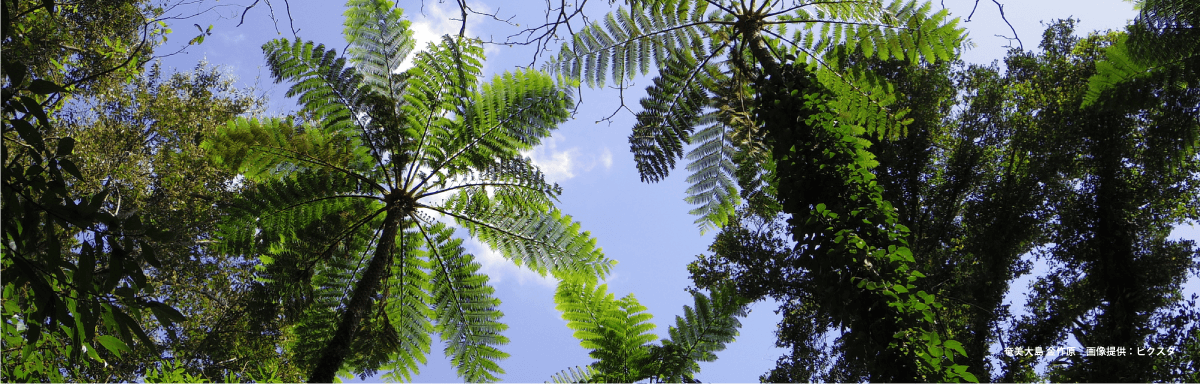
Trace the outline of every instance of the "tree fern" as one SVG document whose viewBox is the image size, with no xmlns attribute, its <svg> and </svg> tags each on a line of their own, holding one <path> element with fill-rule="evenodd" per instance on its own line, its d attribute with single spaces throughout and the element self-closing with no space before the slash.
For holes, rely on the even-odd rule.
<svg viewBox="0 0 1200 384">
<path fill-rule="evenodd" d="M 588 233 L 552 206 L 561 189 L 547 180 L 520 151 L 534 147 L 567 117 L 573 102 L 566 90 L 572 83 L 531 70 L 499 75 L 490 82 L 479 83 L 483 52 L 479 42 L 451 36 L 415 55 L 412 69 L 397 73 L 397 67 L 413 49 L 408 23 L 388 1 L 349 1 L 345 24 L 349 61 L 315 43 L 280 39 L 263 45 L 275 80 L 293 83 L 288 95 L 298 96 L 303 108 L 298 119 L 237 120 L 204 143 L 214 161 L 244 175 L 249 190 L 231 211 L 221 232 L 225 251 L 261 255 L 263 281 L 272 285 L 281 302 L 296 304 L 282 311 L 292 325 L 286 346 L 295 363 L 312 371 L 310 381 L 329 382 L 340 372 L 366 375 L 388 369 L 390 379 L 409 380 L 426 361 L 434 331 L 446 341 L 445 353 L 466 381 L 495 381 L 503 371 L 497 362 L 507 356 L 497 348 L 507 342 L 492 288 L 474 260 L 452 236 L 455 231 L 433 218 L 444 214 L 519 265 L 563 279 L 603 277 L 611 266 Z"/>
<path fill-rule="evenodd" d="M 878 0 L 846 2 L 718 1 L 655 0 L 631 2 L 578 32 L 546 66 L 553 71 L 577 78 L 596 88 L 610 80 L 620 86 L 637 74 L 647 74 L 651 68 L 662 68 L 648 91 L 629 140 L 643 181 L 657 181 L 667 176 L 687 144 L 712 146 L 715 130 L 696 142 L 688 140 L 698 127 L 710 127 L 711 119 L 700 118 L 717 106 L 723 87 L 737 86 L 730 78 L 761 82 L 764 75 L 777 74 L 780 63 L 799 59 L 819 74 L 818 80 L 835 93 L 845 122 L 863 125 L 870 134 L 894 137 L 903 134 L 904 112 L 889 108 L 895 99 L 886 81 L 857 68 L 845 58 L 854 53 L 913 62 L 947 60 L 953 57 L 963 35 L 955 19 L 949 21 L 947 11 L 932 12 L 930 2 L 898 1 L 886 5 Z M 729 161 L 737 151 L 753 152 L 762 140 L 759 134 L 721 151 L 702 150 L 702 164 L 688 169 L 696 175 L 687 200 L 701 206 L 691 213 L 702 216 L 702 227 L 718 226 L 727 220 L 740 194 L 733 191 L 729 169 L 714 173 L 712 153 L 719 153 Z M 753 115 L 750 103 L 735 106 L 738 114 Z M 734 133 L 736 127 L 723 124 L 726 136 Z M 759 166 L 763 163 L 742 161 L 747 165 Z M 745 182 L 760 178 L 747 174 Z"/>
</svg>

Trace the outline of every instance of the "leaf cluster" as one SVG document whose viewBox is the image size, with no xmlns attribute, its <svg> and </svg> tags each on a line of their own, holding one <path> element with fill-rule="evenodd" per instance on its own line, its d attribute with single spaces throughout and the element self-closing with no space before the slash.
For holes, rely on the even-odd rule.
<svg viewBox="0 0 1200 384">
<path fill-rule="evenodd" d="M 726 344 L 733 342 L 741 325 L 737 318 L 748 314 L 747 303 L 728 286 L 714 289 L 710 296 L 697 291 L 692 292 L 695 301 L 694 306 L 685 306 L 683 316 L 677 316 L 675 325 L 668 329 L 668 337 L 655 344 L 651 343 L 658 337 L 651 332 L 656 326 L 649 322 L 652 317 L 632 294 L 619 299 L 607 291 L 607 285 L 588 281 L 567 281 L 560 284 L 555 296 L 556 306 L 582 345 L 596 361 L 582 368 L 566 370 L 552 377 L 555 382 L 631 382 L 648 379 L 655 381 L 684 382 L 696 382 L 695 375 L 700 372 L 699 363 L 717 360 L 715 353 L 724 350 Z"/>
</svg>

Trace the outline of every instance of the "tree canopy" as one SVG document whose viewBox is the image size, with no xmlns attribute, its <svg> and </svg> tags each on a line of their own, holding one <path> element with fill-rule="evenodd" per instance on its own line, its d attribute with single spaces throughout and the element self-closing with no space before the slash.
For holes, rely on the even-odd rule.
<svg viewBox="0 0 1200 384">
<path fill-rule="evenodd" d="M 502 380 L 509 336 L 494 281 L 466 241 L 476 241 L 513 264 L 558 284 L 548 300 L 591 360 L 546 368 L 553 382 L 703 381 L 701 368 L 736 342 L 752 306 L 770 298 L 778 304 L 774 343 L 785 350 L 768 371 L 744 372 L 765 382 L 840 381 L 1197 381 L 1200 361 L 1200 296 L 1185 294 L 1185 283 L 1200 274 L 1200 245 L 1170 236 L 1174 226 L 1200 222 L 1200 99 L 1195 0 L 1138 0 L 1138 17 L 1122 30 L 1082 33 L 1073 19 L 1048 22 L 1037 50 L 1010 49 L 1002 62 L 979 66 L 957 60 L 966 33 L 949 13 L 926 1 L 835 2 L 631 0 L 571 35 L 561 49 L 530 65 L 484 77 L 485 41 L 467 35 L 467 14 L 500 17 L 460 2 L 462 29 L 419 48 L 406 13 L 387 0 L 349 0 L 343 17 L 344 50 L 295 37 L 272 40 L 261 46 L 270 75 L 300 106 L 294 114 L 270 115 L 265 98 L 206 61 L 174 74 L 152 58 L 169 35 L 162 4 L 139 1 L 51 2 L 3 1 L 3 127 L 1 376 L 9 381 L 330 382 L 353 377 L 416 380 L 438 342 L 457 375 L 469 383 Z M 701 230 L 716 233 L 707 251 L 685 267 L 692 279 L 687 301 L 660 339 L 644 293 L 624 295 L 611 259 L 582 224 L 558 208 L 563 191 L 527 155 L 574 117 L 578 86 L 630 88 L 639 76 L 651 76 L 627 139 L 641 181 L 660 182 L 686 157 L 688 202 Z M 513 35 L 562 32 L 550 23 Z M 1025 289 L 1025 311 L 1005 301 Z M 576 18 L 564 0 L 558 23 Z M 1047 348 L 1080 345 L 1072 354 Z M 211 28 L 187 44 L 202 44 Z"/>
</svg>

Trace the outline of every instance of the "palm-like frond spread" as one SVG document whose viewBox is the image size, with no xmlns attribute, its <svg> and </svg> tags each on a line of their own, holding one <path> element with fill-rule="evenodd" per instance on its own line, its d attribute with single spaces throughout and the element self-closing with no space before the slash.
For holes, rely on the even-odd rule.
<svg viewBox="0 0 1200 384">
<path fill-rule="evenodd" d="M 567 369 L 551 378 L 556 382 L 632 382 L 649 378 L 657 381 L 692 382 L 699 369 L 698 363 L 717 360 L 714 353 L 723 350 L 726 344 L 734 341 L 741 324 L 737 319 L 748 314 L 745 300 L 733 293 L 732 287 L 721 287 L 714 290 L 711 297 L 694 291 L 695 307 L 685 306 L 683 317 L 676 317 L 676 325 L 668 329 L 669 338 L 661 340 L 660 345 L 650 344 L 657 336 L 650 332 L 655 326 L 649 321 L 652 317 L 632 294 L 619 299 L 608 293 L 606 285 L 598 285 L 593 281 L 565 281 L 560 284 L 555 297 L 556 306 L 583 346 L 596 361 L 582 370 Z"/>
<path fill-rule="evenodd" d="M 613 263 L 604 257 L 589 234 L 552 206 L 562 189 L 551 183 L 519 152 L 534 147 L 567 117 L 573 101 L 566 90 L 571 84 L 532 70 L 504 74 L 482 85 L 478 79 L 484 52 L 477 41 L 449 37 L 414 56 L 412 69 L 399 73 L 398 67 L 413 48 L 411 33 L 399 10 L 386 1 L 350 0 L 345 23 L 349 62 L 321 44 L 280 39 L 263 45 L 275 80 L 292 83 L 288 96 L 299 96 L 301 119 L 235 120 L 204 144 L 215 162 L 242 173 L 250 190 L 229 215 L 222 230 L 224 246 L 229 252 L 263 255 L 262 277 L 287 304 L 284 314 L 295 326 L 289 329 L 289 354 L 314 373 L 309 380 L 329 382 L 338 372 L 365 375 L 389 369 L 389 379 L 408 380 L 426 360 L 435 331 L 446 343 L 446 353 L 466 381 L 494 381 L 502 371 L 497 362 L 508 356 L 497 348 L 506 342 L 494 292 L 473 256 L 464 250 L 453 228 L 437 221 L 436 215 L 447 216 L 519 265 L 563 279 L 604 276 Z"/>
<path fill-rule="evenodd" d="M 857 55 L 915 62 L 950 60 L 962 39 L 962 32 L 944 10 L 934 13 L 930 2 L 896 1 L 886 5 L 880 0 L 846 1 L 727 1 L 653 0 L 634 1 L 579 31 L 547 66 L 550 70 L 580 79 L 590 86 L 602 86 L 609 80 L 621 86 L 634 76 L 661 68 L 648 91 L 629 140 L 642 180 L 656 182 L 667 176 L 687 144 L 697 145 L 688 157 L 692 162 L 688 202 L 702 206 L 693 211 L 704 229 L 723 225 L 739 202 L 737 189 L 751 189 L 747 196 L 759 193 L 761 173 L 737 170 L 739 162 L 762 169 L 764 157 L 756 155 L 762 137 L 752 133 L 750 127 L 720 116 L 741 115 L 752 116 L 751 103 L 727 104 L 730 91 L 775 71 L 781 63 L 797 60 L 807 63 L 822 84 L 838 96 L 831 101 L 845 123 L 862 125 L 871 134 L 893 137 L 904 133 L 905 112 L 889 108 L 895 99 L 887 82 L 857 67 L 846 58 Z M 736 106 L 736 111 L 720 111 L 717 105 Z M 730 136 L 741 136 L 744 140 L 730 142 Z"/>
</svg>

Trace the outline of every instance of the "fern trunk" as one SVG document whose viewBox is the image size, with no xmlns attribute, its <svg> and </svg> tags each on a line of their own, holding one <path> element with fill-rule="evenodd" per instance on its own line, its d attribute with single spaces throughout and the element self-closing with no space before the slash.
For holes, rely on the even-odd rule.
<svg viewBox="0 0 1200 384">
<path fill-rule="evenodd" d="M 333 337 L 323 351 L 320 358 L 309 379 L 309 383 L 332 383 L 336 375 L 348 356 L 352 342 L 364 316 L 368 313 L 372 304 L 371 298 L 377 290 L 391 260 L 391 252 L 393 248 L 401 217 L 404 213 L 397 206 L 387 210 L 379 242 L 372 258 L 356 287 Z"/>
</svg>

